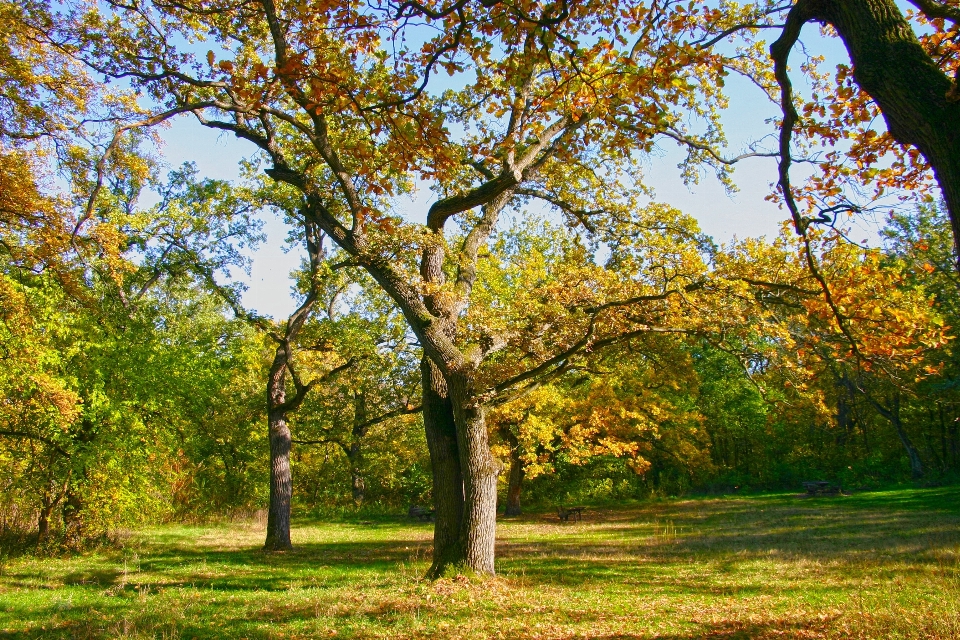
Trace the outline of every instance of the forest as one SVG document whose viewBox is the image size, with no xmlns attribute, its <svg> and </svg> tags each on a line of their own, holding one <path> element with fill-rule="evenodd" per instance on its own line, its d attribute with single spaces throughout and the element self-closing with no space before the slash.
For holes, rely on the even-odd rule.
<svg viewBox="0 0 960 640">
<path fill-rule="evenodd" d="M 759 0 L 755 2 L 638 0 L 0 0 L 0 603 L 0 632 L 19 637 L 613 637 L 956 637 L 960 630 L 960 494 L 960 359 L 953 350 L 960 309 L 960 3 L 955 0 Z M 759 581 L 783 597 L 770 610 L 740 581 L 703 595 L 701 613 L 652 614 L 647 627 L 603 602 L 632 595 L 624 610 L 649 609 L 659 592 L 627 591 L 585 602 L 564 582 L 582 563 L 607 572 L 615 546 L 633 568 L 656 561 L 662 576 L 622 574 L 610 584 L 582 568 L 581 585 L 689 584 L 698 561 L 716 567 L 753 553 L 777 564 Z M 649 167 L 668 148 L 681 155 L 673 171 L 684 184 L 717 183 L 733 198 L 743 171 L 767 185 L 766 198 L 743 207 L 776 206 L 780 233 L 716 239 L 702 230 L 696 214 L 659 200 Z M 285 283 L 296 302 L 287 316 L 255 308 L 245 290 L 260 248 L 278 242 L 300 261 Z M 235 141 L 218 161 L 239 168 L 230 180 L 168 159 L 169 134 L 184 121 Z M 215 609 L 168 618 L 225 579 L 247 598 L 218 631 Z M 753 123 L 746 144 L 728 142 L 731 119 L 744 100 L 770 105 L 778 116 Z M 803 565 L 830 563 L 836 594 L 820 593 Z M 883 590 L 893 575 L 911 582 L 894 596 Z M 356 592 L 377 603 L 348 608 Z M 827 494 L 797 497 L 816 481 Z M 872 558 L 901 554 L 894 569 Z M 562 602 L 590 611 L 574 620 Z M 561 603 L 544 614 L 543 593 Z M 286 240 L 265 230 L 281 224 Z"/>
</svg>

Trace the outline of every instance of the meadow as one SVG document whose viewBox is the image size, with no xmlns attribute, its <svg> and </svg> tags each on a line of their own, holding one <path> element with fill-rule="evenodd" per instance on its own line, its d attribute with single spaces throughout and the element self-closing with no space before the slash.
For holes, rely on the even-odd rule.
<svg viewBox="0 0 960 640">
<path fill-rule="evenodd" d="M 432 526 L 398 516 L 367 520 L 296 520 L 293 553 L 262 553 L 263 525 L 255 521 L 189 526 L 165 525 L 126 534 L 113 546 L 67 557 L 4 556 L 0 581 L 0 637 L 31 638 L 608 638 L 960 638 L 960 488 L 909 489 L 814 498 L 786 494 L 650 501 L 586 510 L 582 522 L 560 523 L 555 513 L 537 513 L 501 520 L 498 530 L 498 577 L 485 579 L 456 574 L 433 582 L 422 578 L 429 564 Z"/>
</svg>

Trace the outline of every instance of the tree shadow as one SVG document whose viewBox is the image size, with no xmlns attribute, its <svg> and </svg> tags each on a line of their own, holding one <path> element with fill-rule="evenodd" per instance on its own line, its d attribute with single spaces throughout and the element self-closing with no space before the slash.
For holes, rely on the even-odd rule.
<svg viewBox="0 0 960 640">
<path fill-rule="evenodd" d="M 895 568 L 907 560 L 914 565 L 939 565 L 960 543 L 960 515 L 953 512 L 951 500 L 960 501 L 958 488 L 944 488 L 929 496 L 920 491 L 889 492 L 856 500 L 822 498 L 802 500 L 787 495 L 759 501 L 749 498 L 665 502 L 632 508 L 617 512 L 598 512 L 596 520 L 572 526 L 529 519 L 526 524 L 537 524 L 539 534 L 516 540 L 507 535 L 498 543 L 498 560 L 507 572 L 520 572 L 535 580 L 565 584 L 572 580 L 599 582 L 643 573 L 648 579 L 670 583 L 670 572 L 694 562 L 709 574 L 734 572 L 740 565 L 775 556 L 781 561 L 812 561 L 847 565 L 861 570 L 866 566 Z M 936 510 L 930 505 L 947 505 Z"/>
</svg>

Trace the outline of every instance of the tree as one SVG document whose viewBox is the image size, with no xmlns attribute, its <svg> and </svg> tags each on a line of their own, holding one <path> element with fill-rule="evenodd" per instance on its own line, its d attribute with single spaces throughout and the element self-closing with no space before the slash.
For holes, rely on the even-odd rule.
<svg viewBox="0 0 960 640">
<path fill-rule="evenodd" d="M 902 156 L 910 154 L 892 147 L 892 143 L 917 148 L 933 171 L 949 211 L 957 254 L 960 261 L 960 129 L 960 76 L 951 79 L 949 74 L 958 68 L 958 53 L 955 33 L 960 17 L 960 11 L 954 3 L 935 0 L 909 0 L 919 11 L 913 22 L 924 30 L 921 37 L 893 0 L 799 0 L 790 7 L 781 37 L 771 46 L 784 113 L 780 146 L 781 158 L 780 188 L 800 228 L 799 214 L 791 203 L 789 176 L 791 135 L 799 119 L 787 70 L 787 60 L 804 24 L 813 21 L 833 27 L 842 39 L 854 68 L 840 70 L 836 105 L 853 113 L 850 122 L 859 124 L 867 121 L 871 114 L 863 99 L 844 91 L 843 79 L 851 74 L 858 88 L 873 100 L 885 120 L 889 136 L 878 136 L 870 126 L 861 131 L 856 151 L 861 152 L 859 175 L 869 182 L 874 178 L 868 173 L 883 152 L 893 150 Z M 828 132 L 825 137 L 836 139 L 836 135 Z"/>
<path fill-rule="evenodd" d="M 902 394 L 912 393 L 912 384 L 939 371 L 926 359 L 943 348 L 949 340 L 942 318 L 927 289 L 913 280 L 910 267 L 903 261 L 885 256 L 881 250 L 860 247 L 847 241 L 843 229 L 832 233 L 808 229 L 805 235 L 792 241 L 783 235 L 773 246 L 752 242 L 739 243 L 723 256 L 728 279 L 738 278 L 758 289 L 760 305 L 751 307 L 754 320 L 748 324 L 765 325 L 758 339 L 744 341 L 745 352 L 750 350 L 751 343 L 766 352 L 767 366 L 775 362 L 789 395 L 812 398 L 815 416 L 831 420 L 832 409 L 827 400 L 838 384 L 849 394 L 861 396 L 892 425 L 910 461 L 913 476 L 923 475 L 920 458 L 901 421 L 899 409 Z"/>
<path fill-rule="evenodd" d="M 183 3 L 116 9 L 115 18 L 87 17 L 98 39 L 86 58 L 101 74 L 129 80 L 159 101 L 165 114 L 192 111 L 204 125 L 229 132 L 256 145 L 267 163 L 266 173 L 298 195 L 303 216 L 328 236 L 394 300 L 425 351 L 422 372 L 424 422 L 432 459 L 437 515 L 433 575 L 460 563 L 482 573 L 493 573 L 495 489 L 499 466 L 490 452 L 484 419 L 486 396 L 551 371 L 570 348 L 588 348 L 593 331 L 497 385 L 482 387 L 477 367 L 500 341 L 495 335 L 474 344 L 461 340 L 460 315 L 470 304 L 480 256 L 503 211 L 527 198 L 541 199 L 589 229 L 608 208 L 620 215 L 635 205 L 639 187 L 617 202 L 636 160 L 633 150 L 648 151 L 659 133 L 689 144 L 691 165 L 704 162 L 726 170 L 712 146 L 722 141 L 715 109 L 724 101 L 717 89 L 728 71 L 752 73 L 750 57 L 720 55 L 710 47 L 756 16 L 751 8 L 724 13 L 675 5 L 650 8 L 635 3 L 552 3 L 536 10 L 513 4 L 460 2 L 442 8 L 413 3 L 374 5 L 368 9 L 337 3 L 316 11 L 287 10 L 265 0 L 248 12 Z M 433 181 L 440 196 L 425 215 L 425 226 L 408 225 L 391 212 L 391 196 L 408 188 L 412 174 Z M 467 86 L 438 100 L 426 87 L 438 66 L 465 79 Z M 203 61 L 170 45 L 180 37 L 211 37 L 219 48 Z M 708 120 L 708 136 L 692 136 L 682 130 L 683 112 L 691 108 Z M 439 29 L 418 51 L 401 44 L 409 29 Z M 391 61 L 383 42 L 398 43 Z M 459 226 L 453 245 L 450 226 L 455 217 Z M 453 137 L 448 122 L 467 135 Z M 148 20 L 147 10 L 164 18 Z"/>
<path fill-rule="evenodd" d="M 367 496 L 366 442 L 371 430 L 399 418 L 419 413 L 421 409 L 412 399 L 419 395 L 418 354 L 409 346 L 406 326 L 394 307 L 372 283 L 351 283 L 346 281 L 337 289 L 345 294 L 338 300 L 340 311 L 330 304 L 326 321 L 337 324 L 340 332 L 339 342 L 355 362 L 354 366 L 318 390 L 316 398 L 305 407 L 300 422 L 300 437 L 293 442 L 302 445 L 334 445 L 346 458 L 349 470 L 351 495 L 355 505 L 363 504 Z M 347 293 L 352 285 L 360 290 L 352 295 Z"/>
</svg>

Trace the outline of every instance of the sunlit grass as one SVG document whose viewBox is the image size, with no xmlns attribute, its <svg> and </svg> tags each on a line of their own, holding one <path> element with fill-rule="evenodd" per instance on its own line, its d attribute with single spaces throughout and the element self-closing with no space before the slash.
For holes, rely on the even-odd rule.
<svg viewBox="0 0 960 640">
<path fill-rule="evenodd" d="M 130 536 L 120 548 L 59 559 L 19 558 L 5 561 L 0 578 L 0 635 L 28 638 L 195 638 L 432 637 L 471 638 L 960 638 L 960 490 L 950 488 L 886 492 L 811 499 L 787 495 L 664 501 L 587 512 L 582 523 L 560 524 L 554 514 L 535 514 L 500 522 L 497 579 L 454 578 L 431 582 L 421 579 L 429 564 L 431 525 L 402 520 L 361 523 L 298 521 L 294 533 L 295 552 L 262 554 L 263 527 L 250 523 L 152 528 Z"/>
</svg>

